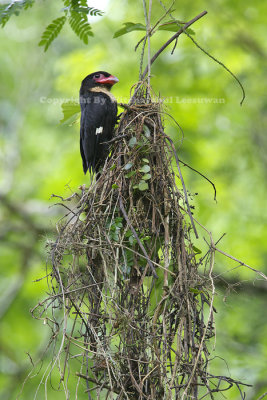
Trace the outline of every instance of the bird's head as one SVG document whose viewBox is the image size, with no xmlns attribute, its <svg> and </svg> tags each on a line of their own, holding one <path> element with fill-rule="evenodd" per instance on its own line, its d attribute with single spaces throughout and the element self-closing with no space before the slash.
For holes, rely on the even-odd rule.
<svg viewBox="0 0 267 400">
<path fill-rule="evenodd" d="M 118 78 L 104 71 L 97 71 L 87 76 L 82 82 L 81 86 L 81 90 L 85 91 L 96 87 L 104 87 L 108 89 L 109 90 L 111 89 L 113 85 L 119 81 Z"/>
</svg>

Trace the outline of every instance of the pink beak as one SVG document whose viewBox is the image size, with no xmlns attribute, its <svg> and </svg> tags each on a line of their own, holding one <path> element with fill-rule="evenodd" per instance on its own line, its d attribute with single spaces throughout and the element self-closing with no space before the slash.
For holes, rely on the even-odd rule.
<svg viewBox="0 0 267 400">
<path fill-rule="evenodd" d="M 96 79 L 95 80 L 97 83 L 109 85 L 111 86 L 117 83 L 118 81 L 119 83 L 119 79 L 117 77 L 110 75 L 111 76 L 107 77 Z"/>
</svg>

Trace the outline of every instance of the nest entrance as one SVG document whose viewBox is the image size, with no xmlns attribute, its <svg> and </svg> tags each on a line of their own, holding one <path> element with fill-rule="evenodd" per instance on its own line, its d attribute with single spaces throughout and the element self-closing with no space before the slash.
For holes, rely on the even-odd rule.
<svg viewBox="0 0 267 400">
<path fill-rule="evenodd" d="M 63 308 L 64 316 L 61 326 L 53 319 L 54 338 L 64 337 L 57 356 L 61 379 L 64 380 L 67 366 L 77 360 L 80 368 L 75 371 L 90 399 L 198 399 L 204 397 L 214 398 L 212 393 L 224 390 L 230 379 L 212 376 L 207 369 L 209 354 L 207 343 L 214 335 L 212 298 L 209 279 L 198 272 L 198 265 L 190 235 L 192 228 L 187 216 L 184 194 L 177 186 L 181 185 L 172 165 L 173 150 L 165 135 L 162 123 L 162 112 L 159 103 L 139 103 L 126 107 L 113 142 L 112 155 L 107 159 L 100 177 L 87 190 L 82 186 L 78 202 L 73 210 L 69 209 L 65 222 L 60 228 L 57 240 L 51 247 L 53 270 L 51 278 L 53 292 L 49 304 L 53 308 Z"/>
</svg>

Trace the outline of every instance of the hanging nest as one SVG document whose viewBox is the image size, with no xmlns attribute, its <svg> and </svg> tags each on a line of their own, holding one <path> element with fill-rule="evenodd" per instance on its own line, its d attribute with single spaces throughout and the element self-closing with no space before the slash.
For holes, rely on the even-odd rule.
<svg viewBox="0 0 267 400">
<path fill-rule="evenodd" d="M 88 399 L 198 399 L 206 397 L 213 398 L 213 392 L 223 391 L 232 386 L 233 382 L 230 378 L 214 376 L 208 372 L 209 351 L 206 344 L 214 335 L 213 312 L 213 299 L 214 289 L 208 275 L 199 272 L 195 248 L 190 237 L 194 230 L 189 215 L 188 202 L 175 159 L 172 143 L 164 132 L 161 102 L 146 102 L 143 85 L 135 98 L 134 104 L 126 105 L 114 138 L 111 142 L 111 153 L 104 166 L 99 179 L 95 180 L 87 190 L 84 186 L 75 196 L 78 200 L 71 209 L 62 201 L 68 212 L 58 228 L 59 233 L 56 241 L 50 244 L 52 264 L 51 283 L 51 295 L 39 306 L 42 312 L 52 310 L 51 316 L 45 320 L 53 330 L 53 340 L 59 342 L 53 366 L 57 363 L 62 383 L 70 368 L 78 377 L 80 390 L 88 392 Z"/>
</svg>

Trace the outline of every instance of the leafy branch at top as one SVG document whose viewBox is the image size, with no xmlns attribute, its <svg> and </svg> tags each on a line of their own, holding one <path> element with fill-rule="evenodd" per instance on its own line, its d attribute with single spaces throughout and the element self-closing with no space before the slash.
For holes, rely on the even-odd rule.
<svg viewBox="0 0 267 400">
<path fill-rule="evenodd" d="M 140 23 L 126 22 L 125 22 L 123 27 L 117 31 L 115 33 L 113 37 L 114 38 L 124 35 L 133 31 L 146 31 L 146 26 Z M 157 27 L 157 31 L 164 30 L 166 31 L 177 32 L 177 24 L 172 21 L 168 21 L 162 24 L 161 24 Z M 186 31 L 190 33 L 190 34 L 194 34 L 194 32 L 191 28 Z M 181 24 L 184 24 L 184 22 L 177 21 Z M 141 42 L 140 40 L 139 45 Z"/>
<path fill-rule="evenodd" d="M 68 21 L 69 21 L 70 26 L 76 35 L 86 44 L 88 44 L 88 37 L 93 35 L 90 24 L 88 22 L 86 14 L 83 12 L 71 11 L 70 16 Z"/>
<path fill-rule="evenodd" d="M 34 5 L 34 0 L 21 0 L 19 1 L 14 1 L 0 5 L 0 24 L 3 28 L 4 27 L 12 15 L 14 15 L 18 16 L 22 10 L 26 10 Z"/>
<path fill-rule="evenodd" d="M 42 35 L 41 41 L 39 42 L 39 46 L 44 46 L 44 51 L 46 51 L 49 47 L 55 38 L 57 37 L 66 21 L 66 17 L 62 16 L 52 21 L 52 23 L 48 25 Z"/>
<path fill-rule="evenodd" d="M 184 33 L 189 37 L 198 48 L 214 61 L 223 67 L 227 72 L 231 74 L 233 78 L 237 81 L 242 91 L 242 98 L 240 104 L 241 106 L 245 98 L 245 92 L 244 88 L 242 84 L 238 78 L 226 65 L 213 56 L 200 46 L 192 36 L 194 33 L 194 31 L 188 27 L 208 13 L 204 11 L 191 20 L 185 23 L 185 22 L 177 20 L 171 13 L 172 4 L 168 10 L 164 6 L 165 14 L 157 22 L 136 45 L 135 50 L 137 49 L 140 44 L 144 41 L 144 45 L 148 36 L 150 37 L 158 31 L 161 30 L 176 32 L 154 55 L 149 61 L 143 73 L 140 71 L 140 81 L 143 81 L 149 73 L 148 69 L 154 62 L 158 57 L 169 45 L 175 41 L 175 44 L 171 54 L 174 52 L 177 42 L 179 36 Z M 126 22 L 122 28 L 115 32 L 114 38 L 116 38 L 134 31 L 147 31 L 146 26 L 140 23 Z M 171 17 L 173 19 L 161 23 L 161 21 L 167 16 Z M 138 90 L 138 85 L 135 92 L 135 94 Z M 143 57 L 143 51 L 141 57 Z"/>
<path fill-rule="evenodd" d="M 52 42 L 58 35 L 66 21 L 68 20 L 70 26 L 74 33 L 87 45 L 89 36 L 93 36 L 92 28 L 88 21 L 88 15 L 93 16 L 101 16 L 103 12 L 95 8 L 87 6 L 87 0 L 63 0 L 64 6 L 63 11 L 66 16 L 58 18 L 48 25 L 42 36 L 41 40 L 39 45 L 44 47 L 45 52 L 49 47 Z"/>
<path fill-rule="evenodd" d="M 42 35 L 39 46 L 44 46 L 44 52 L 48 49 L 51 44 L 59 34 L 63 27 L 66 21 L 68 21 L 71 28 L 78 37 L 87 45 L 89 36 L 93 36 L 92 28 L 88 20 L 88 16 L 99 16 L 104 15 L 102 11 L 93 7 L 87 7 L 87 0 L 62 0 L 64 6 L 61 11 L 65 14 L 64 15 L 53 20 L 46 28 Z M 22 10 L 26 10 L 34 5 L 35 0 L 21 0 L 12 2 L 0 5 L 0 26 L 4 27 L 12 15 L 19 15 Z"/>
</svg>

